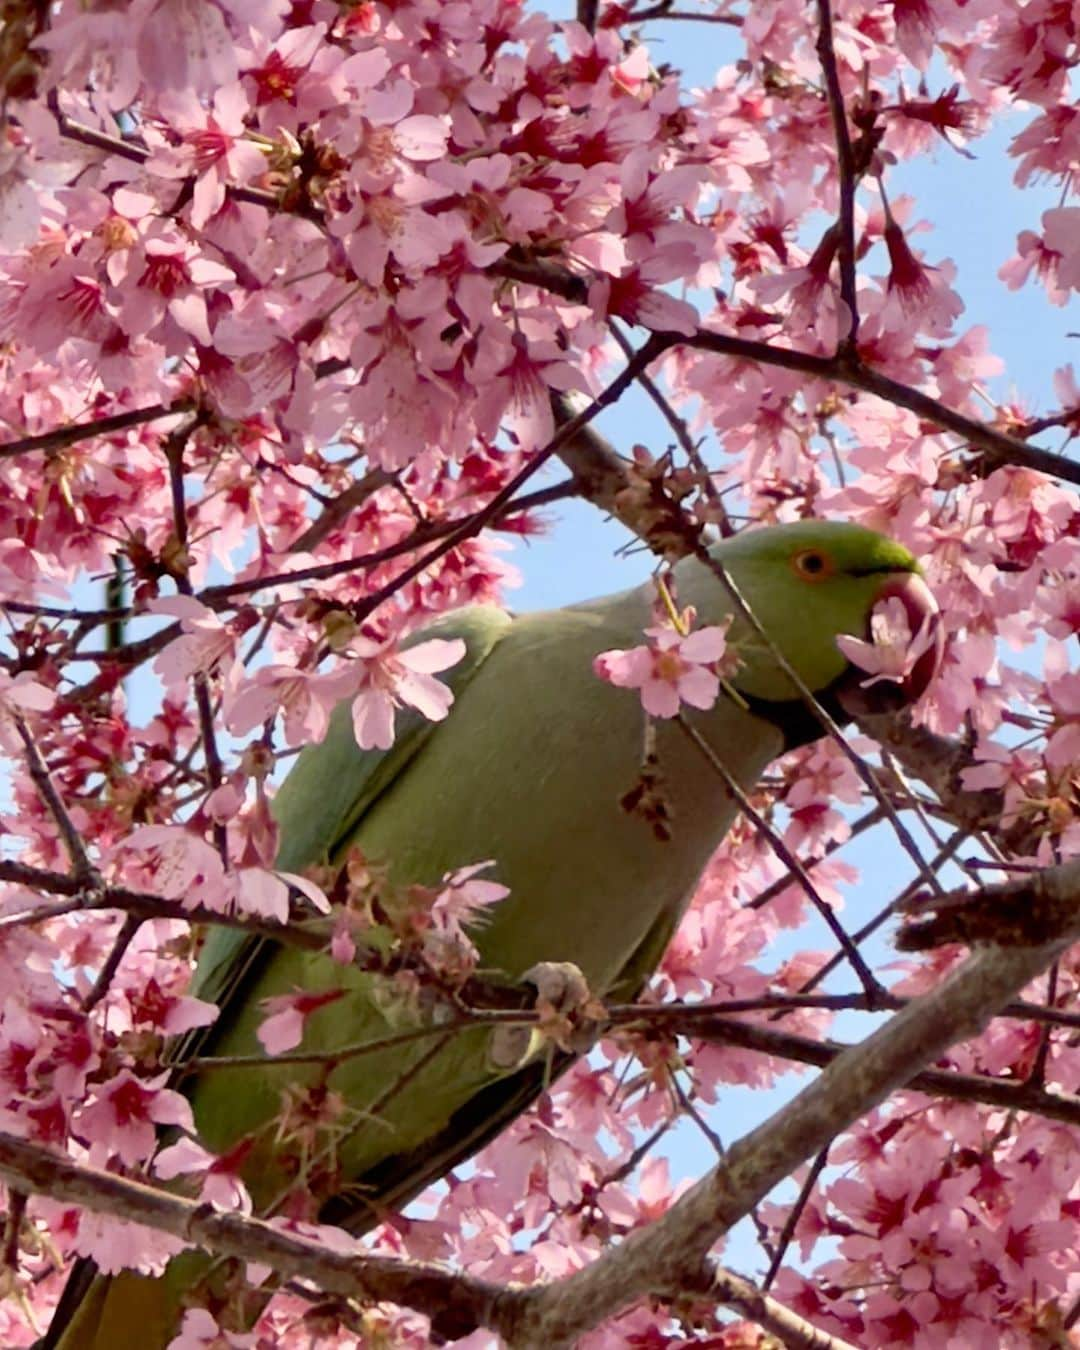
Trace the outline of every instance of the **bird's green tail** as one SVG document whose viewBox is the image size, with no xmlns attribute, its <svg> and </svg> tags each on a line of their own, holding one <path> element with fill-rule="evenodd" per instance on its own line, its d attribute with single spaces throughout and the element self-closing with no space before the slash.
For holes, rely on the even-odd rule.
<svg viewBox="0 0 1080 1350">
<path fill-rule="evenodd" d="M 208 1259 L 203 1253 L 186 1253 L 172 1261 L 163 1277 L 144 1276 L 130 1270 L 113 1275 L 95 1274 L 67 1314 L 61 1329 L 54 1326 L 41 1345 L 44 1350 L 163 1350 L 177 1336 L 183 1312 L 183 1294 L 207 1271 Z M 65 1317 L 62 1303 L 59 1315 Z"/>
</svg>

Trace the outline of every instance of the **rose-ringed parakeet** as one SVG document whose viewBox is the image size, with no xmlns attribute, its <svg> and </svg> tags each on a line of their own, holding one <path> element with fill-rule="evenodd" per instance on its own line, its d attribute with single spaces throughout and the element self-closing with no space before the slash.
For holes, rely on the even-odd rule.
<svg viewBox="0 0 1080 1350">
<path fill-rule="evenodd" d="M 450 675 L 455 705 L 442 723 L 399 714 L 397 738 L 388 752 L 359 750 L 346 706 L 339 709 L 323 742 L 304 750 L 275 799 L 283 871 L 341 862 L 352 849 L 385 868 L 389 890 L 415 883 L 432 888 L 455 869 L 492 859 L 487 876 L 510 889 L 473 932 L 483 976 L 511 985 L 540 963 L 574 963 L 595 996 L 612 1001 L 632 999 L 655 968 L 711 854 L 738 810 L 715 766 L 673 720 L 656 721 L 654 747 L 666 828 L 625 806 L 641 775 L 644 715 L 637 695 L 597 678 L 593 661 L 602 651 L 633 648 L 650 622 L 656 589 L 648 585 L 559 610 L 514 617 L 483 606 L 452 613 L 421 635 L 463 639 L 467 653 Z M 192 992 L 219 1005 L 221 1014 L 197 1048 L 200 1055 L 258 1057 L 266 1000 L 299 990 L 334 995 L 305 1022 L 303 1048 L 328 1056 L 319 1064 L 275 1063 L 202 1072 L 185 1080 L 201 1141 L 217 1153 L 236 1150 L 257 1212 L 296 1212 L 299 1195 L 311 1214 L 360 1232 L 386 1217 L 485 1143 L 534 1100 L 554 1070 L 550 1056 L 487 1027 L 459 1030 L 334 1060 L 333 1052 L 415 1028 L 425 1015 L 381 976 L 308 952 L 220 928 L 208 936 Z M 882 696 L 896 706 L 919 696 L 937 667 L 940 635 L 903 679 L 869 685 L 837 647 L 837 635 L 868 636 L 872 610 L 888 596 L 901 600 L 912 630 L 937 626 L 936 607 L 909 551 L 880 535 L 848 524 L 808 521 L 743 533 L 712 548 L 765 631 L 808 688 L 840 721 Z M 694 606 L 698 625 L 730 624 L 727 646 L 740 660 L 708 712 L 684 711 L 716 757 L 747 792 L 778 754 L 822 735 L 821 725 L 765 643 L 739 615 L 727 587 L 700 559 L 688 558 L 674 568 L 678 602 Z M 160 1277 L 75 1275 L 44 1345 L 64 1350 L 161 1349 L 176 1334 L 183 1292 L 207 1269 L 206 1257 L 185 1254 Z M 322 1113 L 324 1128 L 306 1133 L 296 1124 L 305 1114 Z"/>
</svg>

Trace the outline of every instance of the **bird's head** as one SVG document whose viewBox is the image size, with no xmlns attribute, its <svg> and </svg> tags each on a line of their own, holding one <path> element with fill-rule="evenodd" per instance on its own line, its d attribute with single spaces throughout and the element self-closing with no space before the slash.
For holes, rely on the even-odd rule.
<svg viewBox="0 0 1080 1350">
<path fill-rule="evenodd" d="M 891 711 L 916 701 L 927 688 L 940 666 L 945 639 L 940 611 L 913 555 L 903 545 L 862 527 L 837 522 L 805 521 L 741 533 L 710 550 L 728 573 L 767 634 L 808 687 L 817 694 L 826 695 L 847 715 Z M 738 614 L 728 637 L 744 662 L 730 682 L 748 697 L 775 702 L 800 698 L 774 653 Z M 732 604 L 715 574 L 706 588 L 704 564 L 695 561 L 692 601 L 710 594 L 711 603 L 698 604 L 700 622 L 710 622 L 718 604 L 729 610 Z M 897 677 L 890 674 L 888 659 L 889 628 L 916 638 L 913 655 Z M 869 648 L 870 666 L 878 658 L 880 670 L 864 668 Z M 856 640 L 838 645 L 837 637 Z"/>
</svg>

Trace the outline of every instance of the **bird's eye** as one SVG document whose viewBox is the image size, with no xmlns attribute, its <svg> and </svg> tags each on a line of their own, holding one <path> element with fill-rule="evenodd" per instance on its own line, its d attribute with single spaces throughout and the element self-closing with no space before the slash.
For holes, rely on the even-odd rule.
<svg viewBox="0 0 1080 1350">
<path fill-rule="evenodd" d="M 815 581 L 823 579 L 831 574 L 831 565 L 825 554 L 816 549 L 808 549 L 795 554 L 792 561 L 797 574 L 806 580 Z"/>
</svg>

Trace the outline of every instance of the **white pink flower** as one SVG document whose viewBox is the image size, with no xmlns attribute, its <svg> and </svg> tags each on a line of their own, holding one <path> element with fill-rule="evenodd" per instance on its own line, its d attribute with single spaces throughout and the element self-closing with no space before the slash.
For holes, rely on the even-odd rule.
<svg viewBox="0 0 1080 1350">
<path fill-rule="evenodd" d="M 726 626 L 711 626 L 696 630 L 685 636 L 673 628 L 657 626 L 645 630 L 649 643 L 626 650 L 615 649 L 601 653 L 594 660 L 594 670 L 602 678 L 619 687 L 639 689 L 643 707 L 652 716 L 668 718 L 677 716 L 683 703 L 702 710 L 708 709 L 715 703 L 720 687 L 719 667 L 727 655 Z"/>
<path fill-rule="evenodd" d="M 403 704 L 410 706 L 432 721 L 441 721 L 447 716 L 454 699 L 452 690 L 432 676 L 458 663 L 466 653 L 465 643 L 461 640 L 432 639 L 406 649 L 398 649 L 394 643 L 380 644 L 360 637 L 352 642 L 352 649 L 361 659 L 363 666 L 360 690 L 352 703 L 353 725 L 358 745 L 362 748 L 388 749 L 393 745 L 395 709 Z"/>
<path fill-rule="evenodd" d="M 871 637 L 869 641 L 846 634 L 837 635 L 836 642 L 841 652 L 855 665 L 868 672 L 868 678 L 860 682 L 864 688 L 881 681 L 901 682 L 908 677 L 922 656 L 934 648 L 936 640 L 931 616 L 927 616 L 916 633 L 912 634 L 907 610 L 899 597 L 891 596 L 875 607 L 870 619 Z"/>
</svg>

